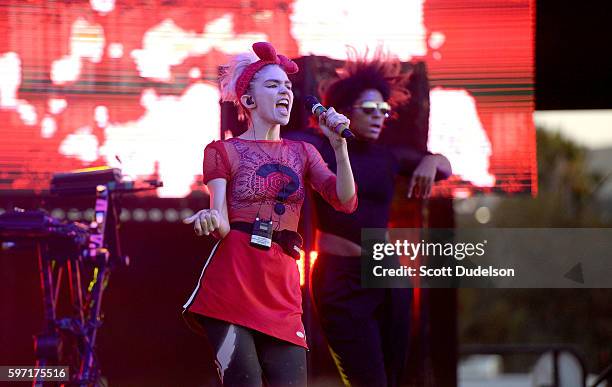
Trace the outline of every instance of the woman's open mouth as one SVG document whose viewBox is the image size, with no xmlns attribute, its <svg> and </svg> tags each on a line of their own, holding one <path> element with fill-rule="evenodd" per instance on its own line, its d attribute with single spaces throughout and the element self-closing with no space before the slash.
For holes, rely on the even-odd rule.
<svg viewBox="0 0 612 387">
<path fill-rule="evenodd" d="M 289 100 L 286 98 L 282 98 L 275 105 L 278 112 L 282 115 L 289 115 Z"/>
</svg>

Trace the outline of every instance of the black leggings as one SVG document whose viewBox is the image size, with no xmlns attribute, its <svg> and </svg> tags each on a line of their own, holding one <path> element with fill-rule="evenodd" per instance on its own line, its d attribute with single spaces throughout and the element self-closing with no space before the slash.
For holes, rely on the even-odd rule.
<svg viewBox="0 0 612 387">
<path fill-rule="evenodd" d="M 216 367 L 223 386 L 291 386 L 306 386 L 306 349 L 296 345 L 264 334 L 257 331 L 223 321 L 198 315 L 197 318 L 204 328 L 207 337 L 216 355 Z"/>
<path fill-rule="evenodd" d="M 360 257 L 337 256 L 320 253 L 313 269 L 312 278 L 312 291 L 314 304 L 333 357 L 345 385 L 375 387 L 396 386 L 400 384 L 406 360 L 410 329 L 412 289 L 404 288 L 362 288 Z"/>
</svg>

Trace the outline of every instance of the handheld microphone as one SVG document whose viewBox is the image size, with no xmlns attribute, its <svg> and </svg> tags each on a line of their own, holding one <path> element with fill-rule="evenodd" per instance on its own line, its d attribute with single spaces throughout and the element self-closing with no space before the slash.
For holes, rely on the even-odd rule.
<svg viewBox="0 0 612 387">
<path fill-rule="evenodd" d="M 320 103 L 316 97 L 310 95 L 305 98 L 305 103 L 306 109 L 310 111 L 314 115 L 318 118 L 322 114 L 328 110 Z M 347 125 L 342 123 L 331 129 L 342 137 L 346 139 L 351 139 L 355 137 Z"/>
</svg>

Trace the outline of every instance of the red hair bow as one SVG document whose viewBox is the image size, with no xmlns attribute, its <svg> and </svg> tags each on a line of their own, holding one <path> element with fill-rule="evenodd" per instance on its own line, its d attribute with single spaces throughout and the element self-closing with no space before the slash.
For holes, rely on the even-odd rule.
<svg viewBox="0 0 612 387">
<path fill-rule="evenodd" d="M 288 74 L 293 74 L 298 72 L 299 68 L 295 62 L 283 55 L 277 55 L 276 51 L 270 43 L 266 42 L 257 42 L 252 45 L 253 50 L 260 60 L 249 65 L 242 73 L 239 77 L 236 83 L 236 94 L 238 99 L 245 94 L 251 81 L 254 76 L 260 69 L 269 64 L 277 64 Z"/>
</svg>

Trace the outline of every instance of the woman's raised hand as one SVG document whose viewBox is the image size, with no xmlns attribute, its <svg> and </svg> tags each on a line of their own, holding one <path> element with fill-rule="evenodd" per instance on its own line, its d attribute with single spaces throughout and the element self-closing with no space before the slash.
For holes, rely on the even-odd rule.
<svg viewBox="0 0 612 387">
<path fill-rule="evenodd" d="M 345 116 L 335 111 L 334 107 L 330 107 L 330 108 L 319 116 L 319 125 L 325 135 L 329 140 L 331 144 L 334 149 L 345 144 L 346 144 L 346 140 L 340 136 L 340 134 L 332 130 L 341 124 L 346 124 L 348 127 L 351 121 Z"/>
</svg>

